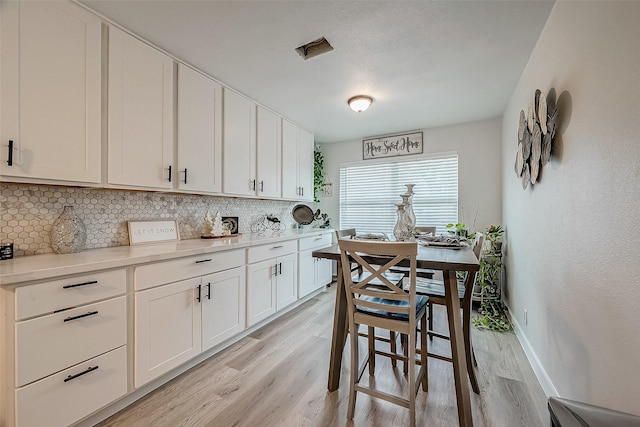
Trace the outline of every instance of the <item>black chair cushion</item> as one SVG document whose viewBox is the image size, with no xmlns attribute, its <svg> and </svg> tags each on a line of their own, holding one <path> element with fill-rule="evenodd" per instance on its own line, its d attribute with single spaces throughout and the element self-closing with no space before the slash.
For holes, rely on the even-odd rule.
<svg viewBox="0 0 640 427">
<path fill-rule="evenodd" d="M 365 313 L 404 320 L 408 320 L 408 315 L 404 314 L 390 312 L 382 310 L 373 309 L 368 307 L 358 306 L 358 311 Z M 363 296 L 359 298 L 365 301 L 392 306 L 403 307 L 408 307 L 409 303 L 407 300 L 399 301 L 367 296 Z M 429 298 L 426 296 L 416 295 L 416 313 L 419 313 L 427 304 Z"/>
</svg>

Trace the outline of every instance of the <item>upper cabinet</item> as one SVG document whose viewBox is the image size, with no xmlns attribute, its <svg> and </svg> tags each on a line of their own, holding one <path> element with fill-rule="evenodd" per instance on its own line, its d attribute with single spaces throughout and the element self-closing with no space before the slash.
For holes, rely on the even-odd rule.
<svg viewBox="0 0 640 427">
<path fill-rule="evenodd" d="M 277 198 L 281 198 L 281 140 L 282 136 L 281 131 L 282 121 L 281 117 L 258 105 L 257 110 L 257 174 L 256 195 L 262 197 Z"/>
<path fill-rule="evenodd" d="M 314 140 L 313 135 L 290 122 L 283 119 L 282 144 L 282 198 L 309 201 L 313 201 L 313 152 Z"/>
<path fill-rule="evenodd" d="M 94 184 L 101 182 L 101 20 L 77 5 L 64 2 L 27 2 L 7 1 L 0 4 L 1 15 L 0 122 L 0 173 L 3 179 L 25 182 L 55 181 Z"/>
<path fill-rule="evenodd" d="M 256 174 L 256 104 L 251 100 L 225 88 L 224 93 L 223 148 L 223 192 L 232 195 L 239 195 L 252 196 L 256 194 L 257 185 Z"/>
<path fill-rule="evenodd" d="M 176 179 L 178 189 L 186 191 L 201 193 L 220 193 L 222 189 L 222 86 L 213 80 L 186 66 L 178 64 L 178 91 L 177 136 L 178 167 Z"/>
<path fill-rule="evenodd" d="M 174 70 L 173 59 L 136 38 L 114 27 L 109 27 L 108 112 L 108 184 L 156 189 L 173 189 L 173 180 L 177 177 L 173 156 L 173 138 Z"/>
</svg>

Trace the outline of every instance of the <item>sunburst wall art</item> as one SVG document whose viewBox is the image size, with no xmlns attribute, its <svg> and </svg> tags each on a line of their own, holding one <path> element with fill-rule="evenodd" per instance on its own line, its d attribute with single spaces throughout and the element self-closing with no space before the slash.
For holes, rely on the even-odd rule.
<svg viewBox="0 0 640 427">
<path fill-rule="evenodd" d="M 517 176 L 521 178 L 523 190 L 527 190 L 527 186 L 536 184 L 542 167 L 550 161 L 552 146 L 556 130 L 557 106 L 550 111 L 547 107 L 547 98 L 539 89 L 535 91 L 534 101 L 529 105 L 527 114 L 521 109 L 518 132 L 518 145 L 514 169 Z"/>
</svg>

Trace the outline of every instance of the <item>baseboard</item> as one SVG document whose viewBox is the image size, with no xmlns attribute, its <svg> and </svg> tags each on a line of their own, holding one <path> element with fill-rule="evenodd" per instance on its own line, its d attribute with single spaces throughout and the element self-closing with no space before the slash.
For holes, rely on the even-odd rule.
<svg viewBox="0 0 640 427">
<path fill-rule="evenodd" d="M 538 359 L 537 355 L 526 336 L 526 335 L 514 316 L 509 316 L 511 322 L 513 326 L 514 332 L 520 343 L 531 366 L 546 396 L 557 396 L 559 395 L 556 389 L 546 371 Z M 509 314 L 513 313 L 509 307 Z"/>
</svg>

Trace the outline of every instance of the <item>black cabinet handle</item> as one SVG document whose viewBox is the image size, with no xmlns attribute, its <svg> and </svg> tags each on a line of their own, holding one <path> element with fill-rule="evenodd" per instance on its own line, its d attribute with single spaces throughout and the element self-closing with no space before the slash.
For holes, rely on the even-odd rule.
<svg viewBox="0 0 640 427">
<path fill-rule="evenodd" d="M 95 284 L 98 284 L 98 281 L 87 281 L 89 282 L 77 283 L 79 284 L 66 285 L 61 288 L 65 289 L 68 289 L 78 287 Z"/>
<path fill-rule="evenodd" d="M 168 167 L 168 182 L 171 182 L 172 180 L 172 167 L 170 164 Z"/>
<path fill-rule="evenodd" d="M 8 147 L 8 158 L 7 162 L 8 166 L 12 166 L 13 164 L 13 150 L 14 142 L 13 140 L 9 140 Z"/>
<path fill-rule="evenodd" d="M 96 311 L 92 311 L 81 315 L 76 316 L 68 317 L 63 320 L 63 322 L 66 322 L 75 320 L 86 317 L 98 314 L 100 312 Z"/>
<path fill-rule="evenodd" d="M 251 188 L 254 192 L 256 189 L 256 179 L 253 179 L 252 182 L 252 188 Z"/>
<path fill-rule="evenodd" d="M 260 192 L 264 192 L 264 181 L 260 181 Z"/>
<path fill-rule="evenodd" d="M 282 263 L 277 264 L 279 265 L 279 273 L 277 273 L 281 275 L 282 273 Z"/>
<path fill-rule="evenodd" d="M 282 246 L 284 245 L 279 245 L 277 246 L 273 246 L 272 249 L 276 249 L 284 247 Z"/>
<path fill-rule="evenodd" d="M 277 276 L 278 274 L 278 266 L 276 263 L 273 267 L 273 271 L 272 276 Z"/>
<path fill-rule="evenodd" d="M 301 187 L 301 196 L 304 196 L 304 187 Z"/>
<path fill-rule="evenodd" d="M 197 301 L 200 302 L 201 302 L 201 285 L 198 285 L 197 290 L 198 290 L 197 295 Z"/>
<path fill-rule="evenodd" d="M 198 260 L 194 262 L 197 264 L 198 263 L 203 263 L 212 261 L 212 259 L 206 259 L 202 260 Z"/>
<path fill-rule="evenodd" d="M 207 299 L 211 300 L 211 283 L 208 283 L 207 286 Z"/>
<path fill-rule="evenodd" d="M 185 168 L 184 171 L 184 183 L 187 184 L 187 168 Z"/>
<path fill-rule="evenodd" d="M 64 380 L 65 383 L 79 377 L 96 370 L 99 368 L 99 365 L 98 365 L 94 367 L 90 367 L 87 369 L 86 370 L 74 375 L 70 375 L 65 379 Z"/>
</svg>

